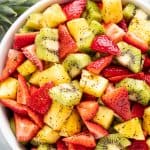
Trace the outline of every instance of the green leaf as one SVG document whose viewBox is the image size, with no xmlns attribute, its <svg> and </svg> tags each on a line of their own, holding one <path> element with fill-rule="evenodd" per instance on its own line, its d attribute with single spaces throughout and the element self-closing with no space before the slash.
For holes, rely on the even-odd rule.
<svg viewBox="0 0 150 150">
<path fill-rule="evenodd" d="M 23 12 L 29 8 L 30 7 L 25 6 L 21 6 L 17 5 L 19 6 L 12 6 L 13 9 L 15 9 L 13 10 L 17 12 L 18 16 L 22 14 Z"/>
<path fill-rule="evenodd" d="M 0 36 L 0 40 L 1 40 L 5 33 L 5 31 L 2 25 L 0 25 L 0 34 L 1 32 Z"/>
<path fill-rule="evenodd" d="M 10 26 L 12 23 L 8 18 L 1 14 L 0 15 L 0 22 L 3 22 L 8 23 Z M 2 23 L 0 23 L 0 24 L 1 24 Z"/>
<path fill-rule="evenodd" d="M 11 6 L 19 5 L 23 5 L 27 0 L 8 0 L 8 5 Z"/>
<path fill-rule="evenodd" d="M 2 4 L 4 5 L 0 5 L 0 13 L 4 15 L 12 15 L 17 16 L 17 13 L 11 8 L 6 5 Z"/>
<path fill-rule="evenodd" d="M 40 0 L 27 0 L 25 3 L 26 6 L 30 6 L 38 2 Z"/>
</svg>

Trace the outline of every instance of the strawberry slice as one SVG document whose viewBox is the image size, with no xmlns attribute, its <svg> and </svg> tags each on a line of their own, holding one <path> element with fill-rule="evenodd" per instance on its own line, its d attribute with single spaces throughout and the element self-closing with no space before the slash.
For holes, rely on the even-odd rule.
<svg viewBox="0 0 150 150">
<path fill-rule="evenodd" d="M 88 70 L 93 73 L 98 74 L 106 67 L 111 63 L 113 56 L 108 56 L 101 58 L 93 62 L 92 62 L 87 66 L 87 70 Z"/>
<path fill-rule="evenodd" d="M 32 96 L 31 94 L 31 98 L 27 103 L 27 105 L 34 111 L 42 115 L 44 115 L 49 109 L 52 102 L 51 97 L 50 99 L 48 92 L 49 92 L 49 88 L 50 89 L 55 85 L 51 82 L 47 83 L 43 86 L 38 89 L 35 93 L 34 92 Z"/>
<path fill-rule="evenodd" d="M 69 143 L 80 145 L 87 147 L 95 147 L 96 145 L 96 143 L 94 137 L 91 133 L 87 132 L 81 132 L 81 133 L 68 137 L 63 139 L 64 142 Z"/>
<path fill-rule="evenodd" d="M 94 135 L 95 139 L 98 139 L 107 135 L 108 135 L 108 131 L 104 129 L 104 128 L 97 124 L 92 122 L 86 121 L 84 122 L 90 133 L 92 133 Z"/>
<path fill-rule="evenodd" d="M 28 100 L 29 102 L 30 97 L 31 99 L 30 94 L 28 88 L 28 86 L 26 82 L 26 80 L 23 76 L 19 74 L 18 77 L 18 83 L 17 98 L 17 103 L 23 104 L 26 105 L 27 103 Z"/>
<path fill-rule="evenodd" d="M 29 89 L 30 95 L 31 95 L 37 91 L 38 89 L 36 86 L 32 85 L 30 85 Z"/>
<path fill-rule="evenodd" d="M 80 17 L 84 10 L 86 6 L 86 0 L 77 0 L 73 1 L 67 4 L 63 7 L 63 10 L 66 15 L 68 20 L 71 20 L 76 18 L 80 18 Z"/>
<path fill-rule="evenodd" d="M 41 60 L 37 57 L 35 52 L 36 48 L 34 44 L 32 45 L 27 46 L 23 48 L 22 49 L 22 50 L 25 56 L 36 66 L 37 66 L 37 67 L 41 72 L 43 69 L 43 64 Z"/>
<path fill-rule="evenodd" d="M 60 59 L 61 59 L 65 58 L 68 54 L 77 52 L 78 50 L 78 48 L 75 41 L 73 39 L 69 33 L 69 32 L 66 26 L 64 25 L 59 25 L 58 29 L 59 31 L 59 45 L 60 43 L 59 48 L 59 55 Z"/>
<path fill-rule="evenodd" d="M 96 101 L 96 97 L 88 94 L 87 93 L 83 93 L 82 100 L 83 101 Z"/>
<path fill-rule="evenodd" d="M 148 146 L 146 142 L 147 141 L 133 141 L 131 145 L 129 146 L 128 150 L 149 150 Z"/>
<path fill-rule="evenodd" d="M 149 68 L 150 66 L 150 58 L 147 56 L 145 56 L 144 61 L 143 67 L 145 68 Z"/>
<path fill-rule="evenodd" d="M 56 144 L 57 148 L 57 150 L 68 150 L 65 144 L 62 140 L 58 140 Z"/>
<path fill-rule="evenodd" d="M 19 142 L 27 142 L 31 140 L 37 133 L 39 131 L 39 127 L 30 120 L 27 118 L 22 117 L 17 114 L 14 115 L 15 120 L 16 132 L 16 137 Z"/>
<path fill-rule="evenodd" d="M 8 57 L 4 68 L 2 72 L 2 75 L 0 75 L 0 81 L 3 81 L 4 80 L 14 73 L 19 65 L 23 62 L 24 58 L 24 56 L 22 52 L 16 50 L 10 49 L 8 53 Z"/>
<path fill-rule="evenodd" d="M 150 85 L 150 74 L 144 74 L 143 80 L 148 84 Z"/>
<path fill-rule="evenodd" d="M 124 41 L 140 49 L 142 53 L 145 53 L 149 48 L 147 43 L 142 39 L 138 37 L 133 33 L 131 32 L 130 32 L 126 33 L 126 35 L 124 37 Z"/>
<path fill-rule="evenodd" d="M 120 87 L 122 88 L 118 88 L 109 93 L 106 93 L 106 94 L 102 96 L 102 100 L 106 106 L 107 106 L 113 110 L 121 117 L 125 120 L 127 120 L 131 119 L 130 103 L 129 101 L 128 92 L 124 87 Z"/>
<path fill-rule="evenodd" d="M 128 31 L 127 24 L 125 20 L 126 19 L 122 19 L 118 24 L 119 28 L 120 26 L 126 33 Z"/>
<path fill-rule="evenodd" d="M 77 109 L 80 115 L 83 120 L 91 120 L 96 114 L 98 110 L 99 106 L 97 102 L 95 101 L 83 101 L 85 102 L 81 102 L 78 106 L 77 104 Z"/>
<path fill-rule="evenodd" d="M 94 148 L 84 147 L 86 146 L 79 145 L 68 143 L 68 150 L 94 150 Z"/>
<path fill-rule="evenodd" d="M 30 45 L 34 43 L 36 36 L 38 33 L 39 32 L 32 32 L 28 33 L 19 33 L 15 34 L 13 44 L 13 48 L 19 50 L 24 47 Z"/>
<path fill-rule="evenodd" d="M 120 55 L 120 51 L 118 47 L 115 43 L 110 40 L 110 38 L 106 35 L 101 35 L 96 37 L 95 37 L 92 43 L 91 48 L 91 49 L 95 51 L 104 53 L 114 55 L 118 55 L 116 56 Z"/>
</svg>

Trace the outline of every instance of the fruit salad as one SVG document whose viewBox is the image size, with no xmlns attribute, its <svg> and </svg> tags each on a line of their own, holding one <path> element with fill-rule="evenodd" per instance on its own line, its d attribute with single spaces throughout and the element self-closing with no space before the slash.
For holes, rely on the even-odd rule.
<svg viewBox="0 0 150 150">
<path fill-rule="evenodd" d="M 49 150 L 53 149 L 60 150 L 146 150 L 150 149 L 150 54 L 150 22 L 148 14 L 131 3 L 122 4 L 121 0 L 104 0 L 100 1 L 88 0 L 75 0 L 65 4 L 53 4 L 41 12 L 31 14 L 23 25 L 14 36 L 12 47 L 8 52 L 8 56 L 0 78 L 0 103 L 8 108 L 9 114 L 10 126 L 17 140 L 29 150 Z"/>
</svg>

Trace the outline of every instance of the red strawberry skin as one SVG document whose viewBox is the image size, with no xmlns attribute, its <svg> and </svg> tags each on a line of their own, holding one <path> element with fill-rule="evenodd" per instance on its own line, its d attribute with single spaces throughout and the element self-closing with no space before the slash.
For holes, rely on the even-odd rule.
<svg viewBox="0 0 150 150">
<path fill-rule="evenodd" d="M 106 67 L 111 63 L 113 56 L 108 56 L 101 58 L 93 62 L 92 62 L 87 66 L 87 70 L 88 70 L 93 73 L 98 74 Z"/>
<path fill-rule="evenodd" d="M 68 150 L 94 150 L 94 148 L 90 148 L 80 145 L 73 144 L 69 143 L 68 146 Z"/>
<path fill-rule="evenodd" d="M 48 83 L 47 82 L 44 86 L 40 87 L 35 93 L 34 92 L 27 104 L 31 109 L 40 114 L 43 115 L 49 110 L 50 106 L 52 101 L 51 98 L 50 98 L 48 93 L 50 88 L 51 88 L 55 85 L 51 82 Z"/>
<path fill-rule="evenodd" d="M 76 43 L 71 36 L 66 26 L 64 25 L 59 25 L 58 29 L 59 33 L 59 45 L 60 43 L 59 48 L 59 55 L 60 59 L 61 59 L 65 58 L 68 54 L 77 52 L 78 51 L 78 47 L 77 47 Z"/>
<path fill-rule="evenodd" d="M 86 6 L 86 0 L 77 0 L 73 1 L 67 4 L 63 7 L 63 10 L 66 15 L 68 20 L 71 20 L 76 18 L 80 18 L 80 17 L 84 10 Z"/>
<path fill-rule="evenodd" d="M 30 95 L 31 95 L 37 91 L 38 89 L 36 86 L 32 85 L 30 85 L 29 89 Z"/>
<path fill-rule="evenodd" d="M 150 66 L 150 58 L 147 56 L 145 56 L 144 61 L 143 67 L 145 68 L 149 68 Z"/>
<path fill-rule="evenodd" d="M 57 141 L 56 146 L 57 146 L 57 150 L 68 150 L 66 145 L 65 144 L 62 140 L 58 140 L 60 141 Z"/>
<path fill-rule="evenodd" d="M 83 101 L 96 101 L 96 97 L 93 96 L 86 93 L 83 93 L 82 100 Z"/>
<path fill-rule="evenodd" d="M 143 80 L 149 85 L 150 85 L 150 74 L 144 74 Z"/>
<path fill-rule="evenodd" d="M 92 43 L 91 48 L 91 49 L 95 51 L 104 53 L 112 55 L 120 55 L 120 51 L 117 45 L 110 40 L 108 36 L 104 35 L 100 35 L 100 36 L 95 37 Z"/>
<path fill-rule="evenodd" d="M 34 43 L 36 36 L 38 33 L 39 32 L 31 32 L 29 33 L 19 33 L 15 34 L 13 44 L 13 48 L 17 50 L 19 50 L 24 47 L 30 45 Z"/>
<path fill-rule="evenodd" d="M 116 112 L 119 116 L 125 120 L 127 120 L 131 119 L 130 103 L 129 100 L 128 95 L 128 91 L 123 87 L 119 88 L 118 88 L 109 93 L 105 93 L 107 94 L 103 95 L 102 100 L 106 106 L 107 106 Z"/>
<path fill-rule="evenodd" d="M 118 24 L 120 28 L 121 27 L 126 33 L 128 31 L 127 24 L 125 20 L 126 19 L 122 19 Z"/>
</svg>

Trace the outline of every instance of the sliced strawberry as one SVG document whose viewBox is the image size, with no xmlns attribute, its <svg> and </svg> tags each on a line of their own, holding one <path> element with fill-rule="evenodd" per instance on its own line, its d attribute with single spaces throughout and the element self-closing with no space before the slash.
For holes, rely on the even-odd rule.
<svg viewBox="0 0 150 150">
<path fill-rule="evenodd" d="M 120 28 L 121 27 L 126 33 L 128 31 L 127 24 L 125 20 L 126 19 L 122 19 L 118 24 Z"/>
<path fill-rule="evenodd" d="M 84 122 L 90 133 L 92 133 L 94 135 L 95 139 L 98 139 L 107 135 L 108 135 L 108 131 L 99 125 L 95 123 L 87 121 Z"/>
<path fill-rule="evenodd" d="M 150 66 L 150 58 L 147 56 L 145 56 L 144 61 L 143 67 L 145 68 L 149 68 Z"/>
<path fill-rule="evenodd" d="M 4 68 L 2 72 L 2 75 L 0 75 L 0 81 L 3 81 L 4 80 L 14 73 L 19 65 L 23 62 L 24 58 L 24 56 L 22 52 L 16 50 L 10 49 L 8 53 L 8 57 Z"/>
<path fill-rule="evenodd" d="M 75 41 L 73 39 L 69 33 L 69 32 L 66 26 L 64 25 L 59 25 L 59 29 L 58 27 L 59 33 L 59 45 L 60 43 L 59 48 L 59 55 L 60 59 L 61 59 L 65 58 L 68 54 L 77 52 L 78 50 L 78 48 Z"/>
<path fill-rule="evenodd" d="M 37 66 L 37 68 L 41 71 L 42 71 L 44 67 L 43 68 L 43 64 L 41 60 L 37 57 L 35 52 L 36 48 L 35 45 L 29 45 L 29 46 L 22 48 L 22 50 L 25 56 L 36 66 Z"/>
<path fill-rule="evenodd" d="M 63 7 L 63 10 L 66 15 L 68 20 L 71 20 L 76 18 L 80 18 L 80 17 L 84 10 L 86 6 L 86 0 L 77 0 L 73 1 L 67 4 Z"/>
<path fill-rule="evenodd" d="M 77 104 L 77 109 L 80 115 L 83 120 L 91 120 L 96 114 L 98 110 L 99 106 L 97 102 L 95 101 L 83 101 L 85 102 L 81 102 L 78 106 Z"/>
<path fill-rule="evenodd" d="M 58 140 L 60 141 L 57 141 L 56 146 L 57 144 L 57 150 L 68 150 L 66 145 L 65 144 L 62 140 Z"/>
<path fill-rule="evenodd" d="M 95 61 L 90 63 L 87 67 L 87 71 L 88 70 L 93 73 L 98 74 L 106 67 L 111 63 L 113 56 L 105 56 L 107 57 L 103 57 Z"/>
<path fill-rule="evenodd" d="M 31 95 L 37 91 L 38 89 L 36 86 L 32 85 L 30 85 L 29 89 L 30 95 Z"/>
<path fill-rule="evenodd" d="M 126 33 L 126 35 L 124 37 L 124 41 L 138 48 L 143 52 L 141 53 L 145 53 L 148 49 L 149 48 L 147 43 L 142 39 L 138 37 L 133 33 L 131 32 L 130 32 Z"/>
<path fill-rule="evenodd" d="M 128 150 L 149 150 L 148 146 L 146 142 L 147 141 L 133 141 L 131 145 L 132 146 L 129 146 Z"/>
<path fill-rule="evenodd" d="M 104 26 L 105 28 L 106 34 L 113 42 L 118 43 L 120 40 L 121 42 L 125 34 L 124 30 L 117 25 L 113 23 L 109 23 L 111 24 L 108 24 Z"/>
<path fill-rule="evenodd" d="M 148 84 L 150 85 L 150 74 L 144 74 L 143 80 Z"/>
<path fill-rule="evenodd" d="M 19 50 L 24 47 L 30 45 L 34 43 L 36 36 L 38 33 L 39 32 L 32 32 L 28 33 L 19 33 L 15 34 L 13 44 L 13 48 Z"/>
<path fill-rule="evenodd" d="M 106 94 L 102 96 L 102 100 L 106 106 L 107 106 L 113 110 L 121 117 L 125 120 L 127 120 L 131 119 L 130 103 L 129 101 L 128 92 L 124 87 L 120 87 L 122 88 L 118 88 L 109 93 L 106 93 Z"/>
<path fill-rule="evenodd" d="M 91 49 L 95 51 L 104 53 L 114 55 L 120 55 L 120 51 L 118 47 L 115 43 L 111 41 L 109 37 L 105 35 L 101 35 L 96 37 L 95 37 L 92 43 L 91 48 Z"/>
<path fill-rule="evenodd" d="M 86 146 L 79 145 L 68 143 L 68 150 L 94 150 L 94 148 L 84 147 Z"/>
<path fill-rule="evenodd" d="M 86 93 L 83 93 L 82 100 L 85 101 L 95 101 L 97 98 L 94 96 L 90 95 Z"/>
<path fill-rule="evenodd" d="M 34 92 L 27 104 L 31 109 L 40 114 L 43 115 L 49 110 L 50 106 L 52 101 L 51 98 L 50 98 L 48 93 L 50 88 L 51 88 L 55 85 L 51 82 L 48 83 L 47 82 L 44 86 L 40 87 L 35 93 Z"/>
<path fill-rule="evenodd" d="M 26 80 L 23 76 L 19 74 L 18 77 L 18 83 L 17 98 L 17 103 L 18 103 L 26 105 L 27 103 L 28 100 L 29 102 L 30 97 L 31 99 L 30 94 L 28 88 L 28 86 Z"/>
<path fill-rule="evenodd" d="M 132 118 L 139 117 L 137 118 L 142 118 L 143 116 L 145 107 L 138 103 L 135 103 L 132 108 L 131 113 Z"/>
<path fill-rule="evenodd" d="M 37 133 L 39 129 L 39 127 L 30 120 L 28 118 L 22 117 L 17 114 L 14 115 L 15 120 L 16 132 L 16 137 L 19 142 L 27 142 L 31 140 Z"/>
<path fill-rule="evenodd" d="M 95 147 L 96 145 L 96 143 L 94 137 L 91 133 L 87 132 L 81 132 L 81 133 L 68 137 L 63 139 L 64 142 L 75 144 L 80 145 L 87 147 Z"/>
</svg>

